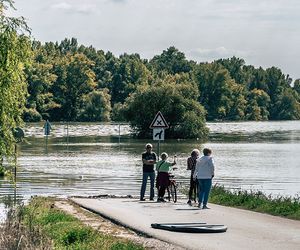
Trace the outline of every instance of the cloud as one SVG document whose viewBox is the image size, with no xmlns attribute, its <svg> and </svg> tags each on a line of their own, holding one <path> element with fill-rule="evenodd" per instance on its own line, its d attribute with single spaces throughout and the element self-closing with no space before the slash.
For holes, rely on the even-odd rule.
<svg viewBox="0 0 300 250">
<path fill-rule="evenodd" d="M 110 2 L 119 3 L 124 3 L 128 1 L 126 0 L 109 0 Z"/>
<path fill-rule="evenodd" d="M 51 6 L 52 9 L 61 10 L 68 12 L 84 14 L 89 14 L 93 12 L 95 7 L 93 5 L 84 3 L 74 4 L 75 3 L 70 4 L 66 2 L 59 2 L 61 3 L 57 3 Z"/>
<path fill-rule="evenodd" d="M 70 4 L 63 2 L 59 3 L 58 3 L 51 6 L 53 9 L 57 9 L 68 10 L 72 9 L 72 6 Z"/>
<path fill-rule="evenodd" d="M 241 57 L 246 57 L 250 55 L 250 53 L 249 51 L 245 51 L 235 50 L 228 49 L 222 46 L 223 47 L 212 48 L 214 49 L 208 49 L 198 48 L 187 52 L 187 55 L 193 59 L 199 61 L 210 61 L 222 58 L 226 58 L 234 56 Z"/>
</svg>

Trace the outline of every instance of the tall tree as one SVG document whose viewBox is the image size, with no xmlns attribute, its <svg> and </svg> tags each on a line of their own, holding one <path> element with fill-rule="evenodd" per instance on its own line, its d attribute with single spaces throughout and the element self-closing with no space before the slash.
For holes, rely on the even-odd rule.
<svg viewBox="0 0 300 250">
<path fill-rule="evenodd" d="M 55 100 L 56 103 L 60 104 L 60 108 L 54 109 L 51 113 L 54 120 L 61 120 L 76 121 L 79 115 L 79 111 L 81 110 L 84 99 L 84 96 L 96 89 L 95 74 L 91 69 L 93 62 L 87 58 L 84 54 L 76 54 L 74 55 L 68 54 L 60 61 L 55 65 L 54 71 L 57 76 L 57 79 L 52 88 L 55 93 L 56 93 Z"/>
<path fill-rule="evenodd" d="M 125 103 L 125 116 L 139 137 L 151 137 L 151 131 L 149 127 L 157 111 L 161 111 L 169 124 L 170 128 L 166 130 L 166 136 L 176 138 L 203 138 L 207 136 L 208 130 L 205 125 L 205 111 L 202 105 L 199 104 L 197 100 L 199 94 L 196 86 L 193 84 L 188 75 L 167 75 L 162 79 L 158 79 L 151 85 L 143 85 L 138 88 L 137 91 L 128 98 Z"/>
<path fill-rule="evenodd" d="M 25 81 L 24 66 L 30 60 L 30 43 L 28 37 L 22 32 L 27 32 L 28 28 L 23 18 L 13 18 L 5 16 L 5 12 L 9 7 L 13 7 L 11 0 L 0 0 L 0 158 L 9 157 L 14 153 L 13 146 L 14 144 L 13 129 L 20 125 L 22 122 L 21 116 L 25 106 L 27 91 L 27 86 Z"/>
<path fill-rule="evenodd" d="M 245 115 L 246 101 L 244 97 L 244 87 L 236 83 L 230 76 L 228 70 L 218 63 L 211 63 L 201 64 L 197 66 L 195 73 L 199 88 L 200 92 L 199 102 L 204 106 L 207 111 L 207 120 L 221 119 L 232 120 L 236 119 L 238 120 L 243 119 Z"/>
<path fill-rule="evenodd" d="M 189 62 L 186 58 L 184 53 L 180 51 L 173 46 L 171 46 L 160 55 L 154 56 L 150 61 L 150 65 L 156 73 L 157 72 L 165 71 L 170 74 L 182 73 L 186 73 L 191 71 L 194 64 L 193 62 Z"/>
</svg>

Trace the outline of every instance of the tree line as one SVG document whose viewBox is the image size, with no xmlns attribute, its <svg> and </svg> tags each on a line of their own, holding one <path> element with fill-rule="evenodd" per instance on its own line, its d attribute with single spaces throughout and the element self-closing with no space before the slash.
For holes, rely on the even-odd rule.
<svg viewBox="0 0 300 250">
<path fill-rule="evenodd" d="M 138 133 L 143 134 L 143 129 L 160 109 L 171 123 L 172 133 L 179 135 L 193 129 L 193 123 L 202 130 L 201 122 L 207 120 L 294 120 L 300 118 L 300 79 L 296 80 L 292 87 L 292 79 L 278 68 L 274 67 L 264 69 L 245 64 L 244 60 L 236 57 L 216 60 L 210 63 L 199 63 L 187 59 L 184 53 L 174 47 L 170 47 L 149 60 L 141 58 L 139 54 L 124 54 L 117 57 L 110 52 L 105 52 L 90 46 L 79 45 L 76 39 L 72 38 L 57 42 L 47 42 L 43 44 L 38 41 L 33 41 L 31 50 L 33 55 L 32 62 L 26 65 L 25 72 L 28 89 L 28 93 L 24 117 L 25 121 L 39 121 L 44 118 L 53 121 L 130 121 Z"/>
<path fill-rule="evenodd" d="M 292 85 L 292 79 L 278 68 L 274 67 L 264 69 L 245 64 L 243 59 L 235 57 L 216 60 L 210 63 L 200 63 L 187 59 L 184 53 L 174 47 L 170 47 L 149 60 L 141 58 L 139 54 L 123 54 L 117 57 L 109 52 L 78 44 L 77 39 L 65 39 L 60 42 L 49 42 L 43 43 L 31 39 L 28 33 L 29 30 L 23 18 L 12 18 L 5 16 L 5 11 L 12 6 L 12 0 L 0 0 L 0 120 L 0 149 L 11 148 L 13 144 L 8 147 L 7 141 L 13 142 L 13 134 L 10 130 L 20 125 L 22 121 L 33 122 L 47 119 L 54 121 L 128 121 L 138 136 L 145 137 L 150 135 L 149 125 L 158 110 L 162 112 L 171 127 L 166 132 L 168 137 L 183 138 L 201 138 L 209 134 L 204 121 L 245 120 L 292 120 L 300 118 L 300 79 L 296 79 Z"/>
</svg>

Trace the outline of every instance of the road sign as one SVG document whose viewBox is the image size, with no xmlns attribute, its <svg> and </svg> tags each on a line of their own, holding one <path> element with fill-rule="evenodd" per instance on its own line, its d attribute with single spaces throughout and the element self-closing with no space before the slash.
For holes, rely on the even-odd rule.
<svg viewBox="0 0 300 250">
<path fill-rule="evenodd" d="M 151 129 L 160 128 L 169 128 L 169 126 L 163 116 L 161 112 L 159 111 L 156 115 L 152 122 L 150 126 Z"/>
<path fill-rule="evenodd" d="M 153 140 L 157 140 L 160 141 L 164 140 L 164 133 L 165 135 L 164 130 L 164 128 L 154 128 L 153 131 Z"/>
</svg>

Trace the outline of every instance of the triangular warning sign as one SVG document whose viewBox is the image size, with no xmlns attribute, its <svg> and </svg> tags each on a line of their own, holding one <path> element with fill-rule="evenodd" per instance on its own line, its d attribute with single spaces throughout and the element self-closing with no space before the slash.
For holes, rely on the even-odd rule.
<svg viewBox="0 0 300 250">
<path fill-rule="evenodd" d="M 169 128 L 169 126 L 163 116 L 161 112 L 159 110 L 152 122 L 150 126 L 151 129 L 158 128 Z"/>
</svg>

